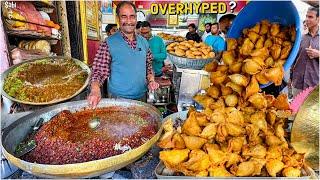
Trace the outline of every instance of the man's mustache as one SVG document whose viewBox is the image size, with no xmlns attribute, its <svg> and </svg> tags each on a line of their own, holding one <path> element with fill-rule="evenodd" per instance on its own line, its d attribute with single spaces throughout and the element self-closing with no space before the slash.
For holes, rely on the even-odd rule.
<svg viewBox="0 0 320 180">
<path fill-rule="evenodd" d="M 137 26 L 134 24 L 124 23 L 121 25 L 126 26 L 135 26 L 133 27 Z"/>
</svg>

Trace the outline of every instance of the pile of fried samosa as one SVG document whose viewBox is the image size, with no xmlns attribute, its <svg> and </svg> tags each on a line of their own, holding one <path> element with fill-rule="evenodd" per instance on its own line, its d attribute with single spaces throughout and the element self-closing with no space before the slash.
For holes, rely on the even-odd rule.
<svg viewBox="0 0 320 180">
<path fill-rule="evenodd" d="M 213 58 L 215 57 L 215 53 L 212 51 L 212 47 L 202 42 L 198 43 L 192 40 L 185 40 L 187 41 L 179 42 L 174 42 L 168 45 L 166 49 L 167 49 L 168 53 L 174 55 L 181 57 L 184 57 L 192 59 L 206 59 Z"/>
<path fill-rule="evenodd" d="M 281 93 L 277 98 L 260 92 L 259 83 L 263 84 L 272 81 L 277 85 L 281 84 L 283 76 L 283 70 L 282 66 L 288 56 L 295 38 L 295 28 L 289 27 L 280 28 L 279 24 L 271 24 L 265 20 L 250 29 L 245 29 L 242 36 L 238 40 L 228 39 L 228 49 L 222 53 L 224 65 L 218 65 L 215 61 L 209 64 L 204 68 L 211 73 L 210 80 L 212 84 L 206 91 L 204 95 L 196 95 L 193 99 L 204 107 L 204 111 L 200 112 L 190 109 L 187 118 L 181 127 L 174 128 L 172 119 L 167 120 L 163 125 L 165 132 L 158 142 L 158 146 L 164 149 L 160 154 L 160 158 L 164 163 L 166 167 L 176 172 L 180 172 L 187 176 L 209 176 L 216 177 L 239 176 L 253 176 L 274 177 L 278 176 L 295 177 L 301 176 L 301 170 L 304 164 L 304 155 L 296 153 L 290 146 L 286 138 L 287 133 L 284 129 L 287 119 L 291 115 L 287 95 Z"/>
<path fill-rule="evenodd" d="M 241 37 L 237 39 L 233 39 L 231 38 L 227 39 L 227 51 L 223 51 L 222 60 L 225 65 L 215 69 L 216 67 L 214 63 L 209 64 L 204 68 L 209 72 L 217 71 L 211 74 L 213 83 L 218 84 L 225 80 L 226 76 L 229 74 L 243 74 L 248 77 L 254 75 L 259 84 L 265 84 L 271 81 L 276 85 L 281 85 L 282 80 L 284 75 L 284 71 L 282 67 L 289 55 L 296 37 L 295 27 L 291 26 L 280 28 L 280 25 L 275 23 L 270 24 L 267 20 L 263 20 L 261 23 L 257 23 L 253 28 L 248 29 L 244 29 Z"/>
</svg>

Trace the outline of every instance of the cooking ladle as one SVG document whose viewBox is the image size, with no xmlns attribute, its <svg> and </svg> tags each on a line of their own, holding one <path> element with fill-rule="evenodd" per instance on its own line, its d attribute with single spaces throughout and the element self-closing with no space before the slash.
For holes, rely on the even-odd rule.
<svg viewBox="0 0 320 180">
<path fill-rule="evenodd" d="M 93 116 L 89 122 L 88 124 L 91 129 L 97 129 L 99 126 L 101 122 L 100 117 L 99 118 L 96 114 L 96 110 L 94 107 L 93 112 Z"/>
<path fill-rule="evenodd" d="M 76 76 L 82 73 L 82 72 L 86 72 L 86 70 L 83 70 L 79 71 L 75 73 L 62 77 L 63 80 L 68 80 L 72 77 Z"/>
</svg>

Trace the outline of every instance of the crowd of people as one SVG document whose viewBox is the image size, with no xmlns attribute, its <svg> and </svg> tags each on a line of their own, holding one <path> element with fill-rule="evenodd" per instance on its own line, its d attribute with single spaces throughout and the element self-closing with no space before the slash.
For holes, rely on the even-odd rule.
<svg viewBox="0 0 320 180">
<path fill-rule="evenodd" d="M 196 32 L 197 28 L 195 24 L 193 23 L 189 24 L 188 27 L 189 32 L 187 33 L 186 38 L 188 40 L 193 40 L 197 42 L 201 42 L 201 41 L 212 47 L 214 52 L 219 53 L 226 49 L 225 37 L 228 31 L 232 24 L 233 19 L 237 16 L 233 14 L 228 14 L 226 15 L 221 17 L 218 21 L 219 22 L 206 22 L 205 27 L 205 29 L 200 39 L 200 35 Z"/>
<path fill-rule="evenodd" d="M 162 69 L 166 56 L 166 47 L 163 40 L 158 36 L 152 34 L 152 25 L 147 21 L 137 21 L 136 12 L 136 7 L 130 2 L 121 2 L 117 7 L 116 11 L 119 24 L 119 30 L 116 24 L 110 24 L 106 26 L 105 30 L 108 36 L 100 46 L 93 63 L 93 74 L 91 80 L 91 92 L 88 98 L 90 106 L 96 107 L 101 98 L 100 85 L 108 83 L 107 89 L 108 97 L 117 97 L 141 100 L 145 101 L 146 93 L 147 89 L 154 90 L 160 86 L 153 79 L 162 75 Z M 270 86 L 262 90 L 277 96 L 281 90 L 287 87 L 291 87 L 294 96 L 303 90 L 309 87 L 313 87 L 319 84 L 319 9 L 313 7 L 308 10 L 304 23 L 304 32 L 296 61 L 292 67 L 289 79 L 283 81 L 282 86 Z M 203 42 L 212 47 L 214 52 L 220 53 L 226 49 L 225 35 L 231 26 L 235 15 L 229 15 L 220 18 L 218 22 L 207 22 L 205 25 L 205 30 L 201 36 L 198 34 L 196 25 L 192 23 L 187 26 L 189 31 L 186 35 L 186 40 L 193 40 L 197 42 Z"/>
</svg>

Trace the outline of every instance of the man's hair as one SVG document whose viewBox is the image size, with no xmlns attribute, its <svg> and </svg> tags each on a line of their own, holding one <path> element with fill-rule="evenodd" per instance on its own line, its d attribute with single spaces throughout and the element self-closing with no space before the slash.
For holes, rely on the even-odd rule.
<svg viewBox="0 0 320 180">
<path fill-rule="evenodd" d="M 188 27 L 192 27 L 192 28 L 196 29 L 196 27 L 194 23 L 192 23 L 188 25 Z"/>
<path fill-rule="evenodd" d="M 132 2 L 128 1 L 123 1 L 119 3 L 116 8 L 116 13 L 118 17 L 120 12 L 121 7 L 125 5 L 129 5 L 132 6 L 136 14 L 137 11 L 135 6 Z"/>
<path fill-rule="evenodd" d="M 138 21 L 136 25 L 136 29 L 139 29 L 141 27 L 142 23 L 141 21 Z"/>
<path fill-rule="evenodd" d="M 235 19 L 236 15 L 234 14 L 226 14 L 228 15 L 224 15 L 219 19 L 219 23 L 224 20 L 227 19 L 231 21 L 234 19 Z"/>
<path fill-rule="evenodd" d="M 216 25 L 219 29 L 219 23 L 217 22 L 214 23 L 210 26 L 212 26 Z"/>
<path fill-rule="evenodd" d="M 115 24 L 108 24 L 105 28 L 106 33 L 107 32 L 110 32 L 112 28 L 118 26 Z"/>
<path fill-rule="evenodd" d="M 141 27 L 150 27 L 151 29 L 151 25 L 148 21 L 144 21 L 141 23 Z"/>
<path fill-rule="evenodd" d="M 210 23 L 205 23 L 205 26 L 209 25 L 211 27 L 212 24 Z"/>
<path fill-rule="evenodd" d="M 316 13 L 316 17 L 319 17 L 319 7 L 310 7 L 309 6 L 308 11 L 315 11 Z"/>
</svg>

